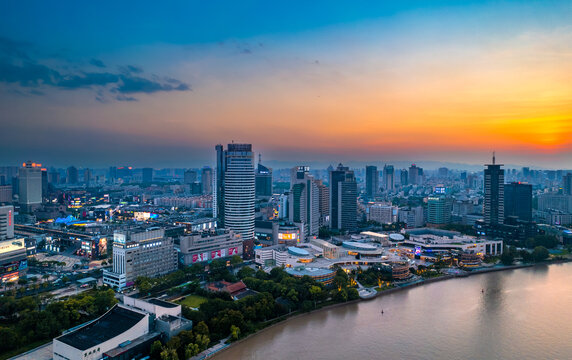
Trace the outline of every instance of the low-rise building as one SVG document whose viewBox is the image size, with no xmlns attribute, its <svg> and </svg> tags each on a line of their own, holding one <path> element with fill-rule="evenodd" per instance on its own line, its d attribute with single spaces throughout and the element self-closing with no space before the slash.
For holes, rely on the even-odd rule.
<svg viewBox="0 0 572 360">
<path fill-rule="evenodd" d="M 116 305 L 99 318 L 69 330 L 53 340 L 53 360 L 67 360 L 84 359 L 88 360 L 141 358 L 148 354 L 152 343 L 161 338 L 168 339 L 184 330 L 190 330 L 192 326 L 192 321 L 182 318 L 181 305 L 167 302 L 158 299 L 142 300 L 124 297 L 123 304 Z"/>
<path fill-rule="evenodd" d="M 184 265 L 191 265 L 198 262 L 210 261 L 218 258 L 222 258 L 235 255 L 241 256 L 243 251 L 242 242 L 241 238 L 234 231 L 225 229 L 215 229 L 208 231 L 197 232 L 187 236 L 181 236 L 177 241 L 179 250 L 180 262 Z"/>
<path fill-rule="evenodd" d="M 339 247 L 331 243 L 321 239 L 312 239 L 311 241 L 310 239 L 310 244 L 322 250 L 324 258 L 331 259 L 336 259 L 340 257 L 340 251 Z"/>
<path fill-rule="evenodd" d="M 486 240 L 471 236 L 461 235 L 455 232 L 431 229 L 417 229 L 409 232 L 409 239 L 404 239 L 403 243 L 417 248 L 421 251 L 433 250 L 456 250 L 478 254 L 479 256 L 492 255 L 501 255 L 503 250 L 503 240 Z"/>
</svg>

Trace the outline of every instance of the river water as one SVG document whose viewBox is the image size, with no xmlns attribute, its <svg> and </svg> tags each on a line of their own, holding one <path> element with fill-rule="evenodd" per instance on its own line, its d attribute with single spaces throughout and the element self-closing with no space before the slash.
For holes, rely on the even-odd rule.
<svg viewBox="0 0 572 360">
<path fill-rule="evenodd" d="M 482 274 L 424 285 L 379 297 L 375 299 L 306 315 L 277 325 L 217 355 L 216 360 L 237 359 L 572 359 L 572 263 L 566 263 Z"/>
</svg>

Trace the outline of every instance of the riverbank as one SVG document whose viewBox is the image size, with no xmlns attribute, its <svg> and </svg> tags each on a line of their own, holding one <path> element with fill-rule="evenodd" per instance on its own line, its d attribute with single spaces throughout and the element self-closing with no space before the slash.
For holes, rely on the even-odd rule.
<svg viewBox="0 0 572 360">
<path fill-rule="evenodd" d="M 213 358 L 222 353 L 254 337 L 272 329 L 275 327 L 300 318 L 351 304 L 355 304 L 361 301 L 368 301 L 377 297 L 395 293 L 404 290 L 413 288 L 421 285 L 433 283 L 456 278 L 468 277 L 476 275 L 509 270 L 514 270 L 539 266 L 557 264 L 567 263 L 572 261 L 569 259 L 530 264 L 523 264 L 485 268 L 461 274 L 456 274 L 446 275 L 434 278 L 424 279 L 424 280 L 377 292 L 377 294 L 368 299 L 359 299 L 351 301 L 329 305 L 304 313 L 284 317 L 284 319 L 277 321 L 266 327 L 235 342 L 229 344 L 215 353 L 211 353 L 207 356 L 200 357 L 201 354 L 191 359 L 195 360 Z"/>
</svg>

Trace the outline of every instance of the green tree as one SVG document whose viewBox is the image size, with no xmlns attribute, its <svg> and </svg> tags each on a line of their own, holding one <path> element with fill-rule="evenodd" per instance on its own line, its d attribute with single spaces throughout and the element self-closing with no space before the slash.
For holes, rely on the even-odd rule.
<svg viewBox="0 0 572 360">
<path fill-rule="evenodd" d="M 197 334 L 209 336 L 209 329 L 205 322 L 204 321 L 200 321 L 193 329 L 193 332 Z"/>
<path fill-rule="evenodd" d="M 317 298 L 319 298 L 320 297 L 322 293 L 322 289 L 318 286 L 312 285 L 309 290 L 309 292 L 311 295 L 314 302 L 314 307 L 318 306 L 317 305 Z"/>
<path fill-rule="evenodd" d="M 195 342 L 199 347 L 200 351 L 203 351 L 207 349 L 209 342 L 210 344 L 210 339 L 208 336 L 199 334 L 196 337 Z M 233 325 L 231 325 L 231 332 L 233 326 L 237 328 L 239 328 L 237 326 Z"/>
<path fill-rule="evenodd" d="M 160 359 L 163 360 L 179 360 L 178 354 L 177 353 L 175 349 L 169 348 L 164 348 L 162 352 L 160 354 Z"/>
<path fill-rule="evenodd" d="M 192 344 L 188 344 L 185 350 L 185 358 L 188 359 L 199 354 L 200 352 L 199 345 L 198 345 L 194 343 L 190 343 Z"/>
<path fill-rule="evenodd" d="M 247 278 L 248 277 L 252 277 L 255 275 L 256 271 L 250 267 L 246 266 L 244 266 L 237 272 L 237 276 L 241 279 Z"/>
<path fill-rule="evenodd" d="M 536 247 L 535 247 L 533 252 L 532 255 L 535 262 L 539 262 L 544 260 L 548 258 L 549 256 L 549 250 L 542 246 L 538 246 Z"/>
<path fill-rule="evenodd" d="M 238 340 L 240 333 L 240 328 L 234 325 L 231 325 L 230 332 L 231 332 L 231 336 L 232 340 Z"/>
<path fill-rule="evenodd" d="M 158 340 L 157 340 L 151 345 L 150 354 L 151 359 L 158 360 L 162 359 L 161 358 L 161 352 L 163 351 L 163 347 L 160 341 Z"/>
<path fill-rule="evenodd" d="M 514 256 L 512 252 L 512 251 L 504 251 L 500 257 L 500 259 L 503 265 L 512 265 L 514 261 Z M 506 250 L 506 248 L 504 249 Z"/>
<path fill-rule="evenodd" d="M 237 255 L 233 255 L 230 260 L 230 264 L 233 266 L 235 266 L 243 263 L 243 261 L 241 257 Z"/>
<path fill-rule="evenodd" d="M 353 288 L 349 288 L 347 291 L 347 294 L 348 300 L 354 300 L 359 299 L 359 293 L 357 289 Z"/>
<path fill-rule="evenodd" d="M 346 302 L 348 299 L 348 294 L 346 290 L 347 289 L 342 289 L 336 293 L 334 297 L 334 300 L 338 302 Z"/>
</svg>

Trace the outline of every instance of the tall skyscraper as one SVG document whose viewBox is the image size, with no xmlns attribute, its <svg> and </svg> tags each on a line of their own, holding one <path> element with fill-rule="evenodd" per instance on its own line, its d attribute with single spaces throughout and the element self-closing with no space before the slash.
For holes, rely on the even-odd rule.
<svg viewBox="0 0 572 360">
<path fill-rule="evenodd" d="M 243 257 L 248 260 L 253 256 L 255 213 L 255 181 L 254 158 L 251 144 L 228 144 L 227 150 L 223 150 L 222 144 L 215 147 L 217 154 L 216 184 L 213 196 L 213 212 L 220 226 L 232 230 L 243 239 Z"/>
<path fill-rule="evenodd" d="M 42 186 L 42 197 L 43 199 L 47 198 L 48 192 L 48 188 L 49 184 L 48 179 L 48 172 L 46 168 L 42 168 L 41 170 Z"/>
<path fill-rule="evenodd" d="M 316 184 L 318 188 L 319 196 L 319 205 L 320 219 L 319 226 L 325 226 L 329 225 L 330 213 L 330 195 L 329 188 L 324 184 L 322 180 L 316 180 Z"/>
<path fill-rule="evenodd" d="M 366 197 L 373 200 L 378 193 L 379 189 L 379 174 L 378 170 L 376 166 L 366 166 Z"/>
<path fill-rule="evenodd" d="M 83 178 L 85 184 L 89 186 L 91 181 L 92 174 L 90 169 L 89 168 L 85 168 L 87 169 L 84 169 Z"/>
<path fill-rule="evenodd" d="M 312 175 L 309 174 L 309 167 L 305 166 L 297 166 L 291 170 L 291 188 L 289 196 L 289 221 L 296 223 L 304 223 L 305 227 L 304 239 L 308 236 L 318 235 L 320 219 L 320 200 L 318 184 Z"/>
<path fill-rule="evenodd" d="M 412 164 L 409 169 L 408 175 L 409 177 L 409 183 L 413 185 L 416 185 L 420 184 L 419 177 L 419 168 L 414 164 Z"/>
<path fill-rule="evenodd" d="M 562 176 L 562 180 L 563 186 L 562 185 L 564 195 L 572 195 L 572 175 L 571 173 L 567 173 L 567 174 Z"/>
<path fill-rule="evenodd" d="M 197 172 L 194 170 L 189 169 L 184 172 L 184 184 L 192 184 L 197 181 Z"/>
<path fill-rule="evenodd" d="M 495 156 L 493 153 L 492 164 L 487 164 L 484 173 L 484 184 L 485 188 L 484 203 L 484 220 L 487 225 L 504 224 L 504 170 L 501 168 L 502 164 L 496 164 Z"/>
<path fill-rule="evenodd" d="M 509 184 L 504 184 L 504 213 L 505 217 L 514 216 L 523 221 L 532 221 L 532 185 L 518 182 L 514 182 Z"/>
<path fill-rule="evenodd" d="M 213 172 L 211 168 L 209 167 L 203 167 L 202 170 L 201 174 L 201 178 L 203 194 L 210 194 L 212 193 L 213 183 Z"/>
<path fill-rule="evenodd" d="M 19 169 L 19 201 L 26 211 L 30 211 L 35 207 L 41 205 L 42 201 L 42 177 L 41 164 L 37 164 L 30 161 L 24 163 L 22 168 Z"/>
<path fill-rule="evenodd" d="M 261 159 L 260 157 L 257 169 L 255 179 L 256 177 L 256 197 L 264 197 L 268 198 L 272 196 L 272 169 L 268 168 L 261 163 Z"/>
<path fill-rule="evenodd" d="M 383 171 L 383 187 L 385 191 L 393 191 L 395 187 L 394 180 L 394 169 L 393 165 L 385 165 Z"/>
<path fill-rule="evenodd" d="M 153 168 L 143 168 L 142 171 L 142 182 L 145 183 L 151 183 L 153 180 Z"/>
<path fill-rule="evenodd" d="M 76 167 L 72 166 L 71 166 L 67 168 L 67 183 L 70 184 L 77 184 L 78 182 L 78 171 Z"/>
<path fill-rule="evenodd" d="M 336 170 L 332 170 L 329 175 L 330 185 L 330 226 L 332 229 L 345 230 L 354 230 L 357 226 L 357 185 L 354 173 L 349 168 L 339 164 Z"/>
<path fill-rule="evenodd" d="M 407 169 L 402 169 L 400 173 L 400 182 L 401 186 L 404 186 L 408 184 L 408 173 Z"/>
</svg>

